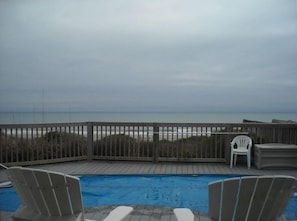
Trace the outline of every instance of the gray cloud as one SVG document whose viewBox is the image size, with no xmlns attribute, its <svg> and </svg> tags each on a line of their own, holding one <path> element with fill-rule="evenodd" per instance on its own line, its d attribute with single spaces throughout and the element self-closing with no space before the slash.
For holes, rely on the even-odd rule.
<svg viewBox="0 0 297 221">
<path fill-rule="evenodd" d="M 135 110 L 148 111 L 244 111 L 297 111 L 297 98 L 292 94 L 297 94 L 296 82 L 297 58 L 296 0 L 278 1 L 235 1 L 228 0 L 216 2 L 212 1 L 183 1 L 179 0 L 151 1 L 122 0 L 114 1 L 72 1 L 68 0 L 56 1 L 25 1 L 0 1 L 0 111 L 30 111 L 33 107 L 38 109 L 43 98 L 46 102 L 46 110 L 66 110 L 71 106 L 73 110 L 112 111 L 131 111 Z"/>
</svg>

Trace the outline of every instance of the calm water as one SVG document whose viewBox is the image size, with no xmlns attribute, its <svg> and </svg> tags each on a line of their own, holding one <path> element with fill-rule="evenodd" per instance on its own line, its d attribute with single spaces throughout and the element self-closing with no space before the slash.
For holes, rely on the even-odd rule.
<svg viewBox="0 0 297 221">
<path fill-rule="evenodd" d="M 194 176 L 185 175 L 183 176 L 173 175 L 117 175 L 115 176 L 84 176 L 80 178 L 84 205 L 84 207 L 91 207 L 103 205 L 115 205 L 119 204 L 124 205 L 131 205 L 135 204 L 142 205 L 154 205 L 176 207 L 185 207 L 190 209 L 207 213 L 208 211 L 208 184 L 213 181 L 226 178 L 235 177 L 230 175 L 205 175 Z M 20 204 L 20 202 L 13 188 L 4 188 L 0 190 L 0 210 L 14 211 Z M 291 200 L 285 211 L 286 218 L 297 218 L 297 196 L 291 198 Z"/>
<path fill-rule="evenodd" d="M 118 112 L 110 113 L 98 112 L 100 113 L 92 112 L 81 112 L 77 113 L 71 112 L 48 113 L 50 112 L 43 113 L 39 112 L 31 113 L 23 113 L 19 112 L 15 113 L 2 113 L 0 115 L 0 124 L 29 123 L 43 123 L 66 122 L 85 122 L 89 121 L 110 122 L 166 122 L 205 123 L 241 123 L 243 119 L 253 120 L 266 122 L 270 122 L 274 119 L 297 121 L 297 113 L 228 113 L 222 112 L 200 113 L 176 113 L 172 112 L 168 113 L 138 113 L 126 112 L 122 113 Z"/>
</svg>

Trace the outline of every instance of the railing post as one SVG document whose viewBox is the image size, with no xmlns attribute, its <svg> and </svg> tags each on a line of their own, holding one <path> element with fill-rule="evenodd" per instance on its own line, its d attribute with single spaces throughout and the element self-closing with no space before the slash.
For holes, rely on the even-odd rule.
<svg viewBox="0 0 297 221">
<path fill-rule="evenodd" d="M 87 155 L 88 161 L 91 161 L 93 158 L 93 123 L 91 122 L 87 122 Z"/>
<path fill-rule="evenodd" d="M 159 127 L 158 125 L 154 125 L 153 128 L 153 162 L 156 163 L 158 162 L 159 154 Z"/>
<path fill-rule="evenodd" d="M 232 136 L 234 135 L 229 134 L 233 132 L 233 128 L 229 125 L 227 126 L 226 127 L 227 136 L 226 134 L 225 139 L 226 137 L 225 144 L 225 158 L 227 163 L 230 164 L 231 147 L 230 144 L 232 140 Z"/>
</svg>

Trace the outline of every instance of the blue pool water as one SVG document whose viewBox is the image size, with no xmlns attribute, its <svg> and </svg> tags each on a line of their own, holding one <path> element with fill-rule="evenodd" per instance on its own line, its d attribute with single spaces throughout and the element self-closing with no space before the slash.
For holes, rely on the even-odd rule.
<svg viewBox="0 0 297 221">
<path fill-rule="evenodd" d="M 114 176 L 86 176 L 80 177 L 84 206 L 85 207 L 90 207 L 102 205 L 112 205 L 116 204 L 127 205 L 132 204 L 155 205 L 177 207 L 185 207 L 206 213 L 208 212 L 208 192 L 207 187 L 210 182 L 221 179 L 229 178 L 235 176 L 223 175 L 200 175 L 196 176 L 190 175 L 181 176 L 175 175 L 118 175 Z M 2 188 L 0 191 L 0 209 L 6 211 L 14 211 L 20 204 L 19 199 L 13 188 Z M 286 210 L 285 214 L 287 218 L 297 218 L 297 196 L 293 196 Z"/>
</svg>

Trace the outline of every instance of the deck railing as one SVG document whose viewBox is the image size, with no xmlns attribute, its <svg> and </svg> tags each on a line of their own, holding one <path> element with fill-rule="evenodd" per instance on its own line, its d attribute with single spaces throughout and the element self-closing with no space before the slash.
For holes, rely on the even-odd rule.
<svg viewBox="0 0 297 221">
<path fill-rule="evenodd" d="M 150 161 L 156 162 L 165 161 L 198 162 L 228 162 L 230 153 L 229 146 L 230 142 L 234 136 L 241 134 L 246 134 L 252 137 L 254 143 L 278 143 L 297 144 L 297 124 L 257 123 L 241 123 L 237 124 L 215 123 L 126 123 L 104 122 L 82 122 L 80 123 L 31 124 L 20 124 L 0 125 L 0 163 L 8 165 L 26 165 L 61 162 L 87 159 L 90 160 L 96 159 L 105 160 L 127 160 Z"/>
</svg>

